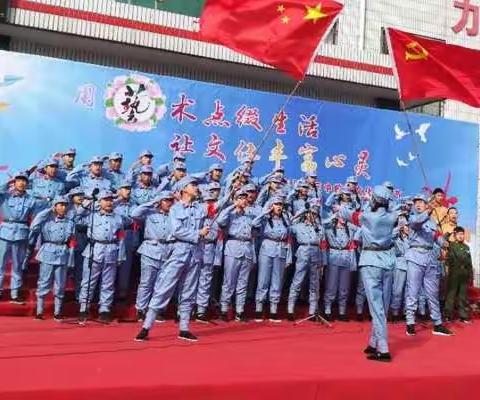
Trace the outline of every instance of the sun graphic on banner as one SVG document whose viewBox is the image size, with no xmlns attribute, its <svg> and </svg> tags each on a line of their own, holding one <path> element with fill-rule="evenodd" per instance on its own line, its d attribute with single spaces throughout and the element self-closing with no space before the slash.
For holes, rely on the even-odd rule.
<svg viewBox="0 0 480 400">
<path fill-rule="evenodd" d="M 158 123 L 164 116 L 167 110 L 166 105 L 166 97 L 157 83 L 148 77 L 133 74 L 128 76 L 120 76 L 115 78 L 112 82 L 107 85 L 105 96 L 106 118 L 115 122 L 116 127 L 132 132 L 148 132 L 154 129 Z"/>
</svg>

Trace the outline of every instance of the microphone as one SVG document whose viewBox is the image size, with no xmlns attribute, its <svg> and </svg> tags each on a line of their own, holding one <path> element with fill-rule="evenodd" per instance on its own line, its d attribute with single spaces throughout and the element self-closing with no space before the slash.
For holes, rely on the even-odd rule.
<svg viewBox="0 0 480 400">
<path fill-rule="evenodd" d="M 95 200 L 100 191 L 100 189 L 99 188 L 95 188 L 92 192 L 92 194 L 91 195 L 94 200 Z"/>
</svg>

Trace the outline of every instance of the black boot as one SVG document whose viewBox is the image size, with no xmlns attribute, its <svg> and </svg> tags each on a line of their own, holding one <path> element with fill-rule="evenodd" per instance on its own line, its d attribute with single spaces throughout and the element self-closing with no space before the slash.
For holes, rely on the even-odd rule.
<svg viewBox="0 0 480 400">
<path fill-rule="evenodd" d="M 137 310 L 136 317 L 137 321 L 144 321 L 145 319 L 146 314 L 144 310 Z"/>
<path fill-rule="evenodd" d="M 287 316 L 287 320 L 293 322 L 295 321 L 295 318 L 294 313 L 288 313 Z"/>
<path fill-rule="evenodd" d="M 220 319 L 225 322 L 228 322 L 229 321 L 228 317 L 228 313 L 226 312 L 221 312 L 220 315 Z"/>
<path fill-rule="evenodd" d="M 247 322 L 247 320 L 245 316 L 245 313 L 243 312 L 239 313 L 236 313 L 235 317 L 235 321 L 240 322 Z"/>
<path fill-rule="evenodd" d="M 110 324 L 112 321 L 112 317 L 110 312 L 101 312 L 99 315 L 99 321 L 105 324 Z"/>
<path fill-rule="evenodd" d="M 148 340 L 149 329 L 142 328 L 135 338 L 134 340 L 137 341 L 144 341 Z"/>
<path fill-rule="evenodd" d="M 391 362 L 392 360 L 390 353 L 386 353 L 374 352 L 376 353 L 368 354 L 367 357 L 368 360 L 383 362 Z"/>
<path fill-rule="evenodd" d="M 373 347 L 369 345 L 369 346 L 366 347 L 363 351 L 364 353 L 368 355 L 369 354 L 373 354 L 377 353 L 377 352 L 376 348 Z"/>
<path fill-rule="evenodd" d="M 264 312 L 255 312 L 255 322 L 262 322 L 264 320 L 263 313 Z"/>
<path fill-rule="evenodd" d="M 78 316 L 78 324 L 83 325 L 85 325 L 86 324 L 88 315 L 87 312 L 83 311 L 83 312 L 81 311 Z"/>
<path fill-rule="evenodd" d="M 190 332 L 188 331 L 180 331 L 178 337 L 179 339 L 189 341 L 195 342 L 198 341 L 198 338 Z"/>
<path fill-rule="evenodd" d="M 339 313 L 338 320 L 344 322 L 349 322 L 349 318 L 348 317 L 346 314 L 340 314 Z"/>
</svg>

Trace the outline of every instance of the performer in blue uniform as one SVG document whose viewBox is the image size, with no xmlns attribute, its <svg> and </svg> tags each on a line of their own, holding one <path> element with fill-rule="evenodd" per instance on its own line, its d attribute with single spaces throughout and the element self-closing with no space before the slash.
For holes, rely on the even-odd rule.
<svg viewBox="0 0 480 400">
<path fill-rule="evenodd" d="M 37 300 L 36 319 L 40 320 L 44 319 L 44 308 L 45 296 L 50 292 L 53 281 L 54 283 L 53 291 L 54 297 L 54 319 L 59 320 L 63 319 L 62 308 L 67 276 L 67 270 L 74 267 L 75 231 L 75 221 L 67 217 L 68 197 L 58 196 L 53 201 L 53 208 L 46 209 L 37 214 L 31 225 L 29 237 L 29 245 L 34 246 L 39 236 L 41 246 L 35 258 L 40 262 L 40 269 L 37 286 Z"/>
<path fill-rule="evenodd" d="M 141 341 L 146 340 L 155 322 L 157 312 L 166 308 L 177 287 L 179 292 L 178 306 L 179 318 L 179 339 L 190 341 L 198 341 L 197 337 L 189 331 L 189 322 L 195 302 L 199 275 L 203 256 L 203 241 L 210 231 L 209 226 L 204 226 L 206 215 L 205 208 L 195 200 L 199 195 L 198 184 L 194 178 L 187 176 L 177 183 L 177 188 L 180 192 L 180 199 L 170 210 L 170 220 L 172 232 L 172 237 L 174 241 L 173 250 L 164 264 L 162 273 L 157 276 L 153 295 L 150 301 L 147 314 L 141 330 L 134 340 Z"/>
<path fill-rule="evenodd" d="M 389 203 L 391 196 L 390 192 L 383 186 L 376 186 L 373 191 L 371 209 L 362 213 L 355 212 L 346 206 L 340 207 L 339 216 L 352 222 L 360 227 L 361 253 L 359 263 L 361 277 L 363 281 L 372 318 L 372 330 L 368 347 L 364 350 L 369 360 L 387 362 L 391 361 L 388 343 L 388 333 L 386 309 L 390 300 L 389 296 L 385 296 L 385 292 L 389 293 L 391 289 L 393 270 L 395 263 L 395 253 L 393 247 L 394 229 L 398 219 L 398 213 L 389 212 Z"/>
<path fill-rule="evenodd" d="M 4 275 L 9 257 L 11 257 L 12 265 L 12 270 L 10 288 L 11 303 L 25 304 L 24 300 L 19 292 L 21 288 L 23 280 L 23 273 L 22 269 L 24 261 L 27 257 L 27 252 L 29 229 L 29 224 L 36 209 L 36 202 L 32 196 L 27 193 L 28 175 L 22 171 L 14 175 L 13 181 L 10 181 L 0 186 L 0 210 L 3 220 L 0 224 L 0 299 L 2 292 Z"/>
<path fill-rule="evenodd" d="M 431 318 L 434 326 L 432 332 L 435 335 L 449 336 L 453 334 L 450 330 L 443 325 L 439 301 L 439 290 L 440 266 L 438 258 L 440 253 L 435 247 L 435 245 L 446 248 L 448 247 L 448 242 L 442 236 L 437 229 L 437 225 L 431 218 L 432 211 L 428 206 L 428 200 L 425 195 L 419 194 L 413 198 L 414 203 L 413 211 L 409 219 L 410 233 L 409 247 L 405 255 L 407 262 L 407 281 L 406 318 L 407 322 L 406 333 L 409 337 L 416 335 L 415 326 L 415 315 L 419 299 L 419 293 L 423 284 L 428 303 Z"/>
</svg>

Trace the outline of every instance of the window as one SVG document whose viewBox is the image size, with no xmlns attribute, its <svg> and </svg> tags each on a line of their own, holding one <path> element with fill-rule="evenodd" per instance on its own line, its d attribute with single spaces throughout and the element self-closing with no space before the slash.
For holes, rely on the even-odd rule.
<svg viewBox="0 0 480 400">
<path fill-rule="evenodd" d="M 338 43 L 338 39 L 339 21 L 337 20 L 332 27 L 330 31 L 325 39 L 325 43 L 335 45 L 339 44 Z"/>
<path fill-rule="evenodd" d="M 387 39 L 386 32 L 385 28 L 381 28 L 381 53 L 384 54 L 388 55 L 389 53 L 388 44 Z"/>
</svg>

